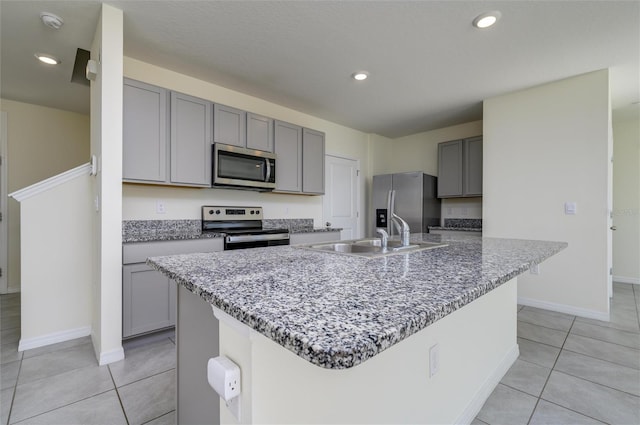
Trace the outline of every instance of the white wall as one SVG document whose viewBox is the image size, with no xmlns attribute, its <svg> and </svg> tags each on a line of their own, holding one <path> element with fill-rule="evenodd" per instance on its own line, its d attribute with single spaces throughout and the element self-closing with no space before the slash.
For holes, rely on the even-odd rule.
<svg viewBox="0 0 640 425">
<path fill-rule="evenodd" d="M 7 113 L 7 189 L 8 193 L 21 189 L 87 162 L 89 157 L 89 116 L 80 114 L 6 99 L 0 99 L 0 109 Z M 9 198 L 7 215 L 8 231 L 8 292 L 16 292 L 20 290 L 20 208 L 18 202 Z"/>
<path fill-rule="evenodd" d="M 613 224 L 618 228 L 613 234 L 613 273 L 615 281 L 640 284 L 640 116 L 634 119 L 616 120 L 614 115 L 613 127 L 614 147 L 613 178 Z"/>
<path fill-rule="evenodd" d="M 92 338 L 97 357 L 101 365 L 122 359 L 124 355 L 121 342 L 122 336 L 122 185 L 122 154 L 123 26 L 123 11 L 104 4 L 91 48 L 91 58 L 99 63 L 98 76 L 91 84 L 91 153 L 97 156 L 99 165 L 92 196 L 96 200 L 97 210 L 94 216 L 93 273 L 93 299 Z"/>
<path fill-rule="evenodd" d="M 287 195 L 220 189 L 195 189 L 145 186 L 129 184 L 123 184 L 123 220 L 148 219 L 200 219 L 200 206 L 207 204 L 230 204 L 243 206 L 256 205 L 264 206 L 265 218 L 313 218 L 317 227 L 322 227 L 322 196 Z M 212 101 L 289 122 L 326 133 L 326 153 L 333 155 L 360 160 L 362 174 L 366 176 L 369 172 L 368 147 L 368 135 L 358 131 L 251 96 L 130 58 L 124 57 L 124 73 L 127 77 Z M 168 213 L 160 215 L 155 213 L 155 200 L 164 200 Z M 363 195 L 360 207 L 363 212 L 366 205 L 366 197 Z M 366 193 L 366 180 L 362 179 L 361 193 Z M 361 229 L 363 233 L 365 224 L 362 219 Z"/>
<path fill-rule="evenodd" d="M 526 90 L 492 98 L 484 102 L 483 236 L 563 241 L 569 242 L 568 248 L 540 266 L 540 275 L 524 274 L 519 278 L 518 295 L 520 302 L 585 316 L 607 320 L 609 315 L 607 250 L 608 224 L 608 172 L 610 139 L 609 78 L 608 69 L 566 79 Z M 565 201 L 577 202 L 577 215 L 564 215 Z"/>
<path fill-rule="evenodd" d="M 22 245 L 21 330 L 20 351 L 89 335 L 91 330 L 92 270 L 91 254 L 92 240 L 89 236 L 92 228 L 93 216 L 91 205 L 91 179 L 86 168 L 83 173 L 64 183 L 31 196 L 19 203 L 22 221 L 30 224 L 22 229 L 21 239 Z M 43 205 L 47 205 L 46 220 L 43 220 Z"/>
</svg>

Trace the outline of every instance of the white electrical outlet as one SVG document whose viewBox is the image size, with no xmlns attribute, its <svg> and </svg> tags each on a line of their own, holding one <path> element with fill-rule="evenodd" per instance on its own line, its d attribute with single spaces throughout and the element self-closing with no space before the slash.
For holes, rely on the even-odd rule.
<svg viewBox="0 0 640 425">
<path fill-rule="evenodd" d="M 165 214 L 166 212 L 166 207 L 164 201 L 162 201 L 158 200 L 157 202 L 156 200 L 156 213 L 159 214 Z"/>
<path fill-rule="evenodd" d="M 538 275 L 540 273 L 539 269 L 539 265 L 537 264 L 534 265 L 529 268 L 530 274 Z"/>
<path fill-rule="evenodd" d="M 438 373 L 439 369 L 439 348 L 438 344 L 435 344 L 429 348 L 429 377 L 432 377 Z"/>
</svg>

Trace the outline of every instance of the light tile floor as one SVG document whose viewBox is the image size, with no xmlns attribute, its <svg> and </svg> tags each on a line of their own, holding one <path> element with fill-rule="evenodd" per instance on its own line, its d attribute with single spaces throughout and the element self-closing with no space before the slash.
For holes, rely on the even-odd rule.
<svg viewBox="0 0 640 425">
<path fill-rule="evenodd" d="M 602 322 L 529 307 L 518 307 L 518 340 L 520 356 L 481 409 L 473 423 L 494 425 L 503 424 L 640 424 L 640 286 L 614 283 L 611 322 Z M 175 424 L 175 349 L 173 333 L 163 333 L 125 343 L 125 360 L 106 366 L 98 366 L 89 337 L 19 353 L 20 301 L 19 294 L 0 295 L 0 385 L 0 424 Z"/>
<path fill-rule="evenodd" d="M 610 322 L 604 322 L 528 307 L 519 306 L 518 317 L 518 340 L 520 356 L 493 392 L 473 422 L 478 425 L 519 424 L 640 424 L 640 285 L 614 283 Z"/>
</svg>

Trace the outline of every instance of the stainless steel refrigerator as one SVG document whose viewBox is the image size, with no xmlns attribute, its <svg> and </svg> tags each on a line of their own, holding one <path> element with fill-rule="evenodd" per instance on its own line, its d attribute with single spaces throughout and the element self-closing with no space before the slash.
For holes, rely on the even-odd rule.
<svg viewBox="0 0 640 425">
<path fill-rule="evenodd" d="M 372 220 L 373 226 L 370 230 L 372 236 L 376 236 L 375 227 L 387 228 L 387 197 L 389 190 L 395 190 L 395 213 L 409 224 L 411 233 L 428 233 L 428 226 L 439 226 L 441 214 L 441 200 L 436 197 L 437 177 L 420 172 L 408 172 L 394 174 L 374 175 L 373 181 L 372 206 L 371 210 L 373 214 Z"/>
</svg>

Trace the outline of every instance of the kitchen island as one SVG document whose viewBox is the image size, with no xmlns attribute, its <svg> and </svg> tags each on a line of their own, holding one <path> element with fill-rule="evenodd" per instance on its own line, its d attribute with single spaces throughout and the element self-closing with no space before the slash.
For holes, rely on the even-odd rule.
<svg viewBox="0 0 640 425">
<path fill-rule="evenodd" d="M 178 326 L 178 422 L 188 423 L 187 412 L 218 402 L 215 392 L 206 389 L 206 354 L 197 348 L 214 336 L 206 329 L 214 324 L 210 304 L 220 320 L 219 351 L 241 366 L 242 388 L 239 406 L 232 407 L 240 412 L 240 423 L 303 423 L 388 422 L 437 423 L 469 422 L 518 355 L 516 339 L 516 276 L 566 247 L 566 243 L 412 234 L 412 241 L 446 242 L 447 246 L 419 252 L 370 259 L 288 247 L 279 247 L 150 258 L 147 263 L 179 283 Z M 221 405 L 220 418 L 223 423 L 236 421 L 229 408 Z M 187 357 L 189 367 L 197 372 L 180 371 Z"/>
</svg>

